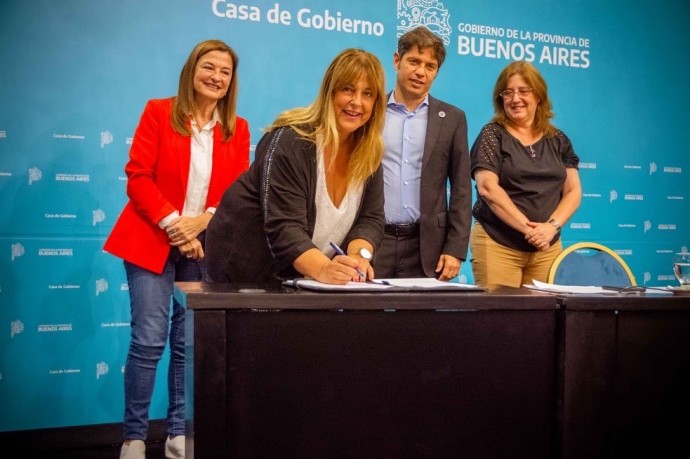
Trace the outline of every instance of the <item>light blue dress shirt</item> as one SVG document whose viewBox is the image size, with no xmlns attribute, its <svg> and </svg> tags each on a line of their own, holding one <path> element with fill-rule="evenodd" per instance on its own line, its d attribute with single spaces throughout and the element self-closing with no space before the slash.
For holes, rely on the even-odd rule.
<svg viewBox="0 0 690 459">
<path fill-rule="evenodd" d="M 385 213 L 386 223 L 395 224 L 405 224 L 417 222 L 420 217 L 420 194 L 421 172 L 429 108 L 428 97 L 412 112 L 408 111 L 404 104 L 400 104 L 395 101 L 394 92 L 391 92 L 387 106 L 383 138 L 385 150 L 383 161 L 385 200 Z"/>
</svg>

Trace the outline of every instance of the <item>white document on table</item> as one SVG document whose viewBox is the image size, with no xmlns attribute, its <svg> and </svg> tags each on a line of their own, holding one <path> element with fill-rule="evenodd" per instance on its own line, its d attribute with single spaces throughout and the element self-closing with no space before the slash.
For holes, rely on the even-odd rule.
<svg viewBox="0 0 690 459">
<path fill-rule="evenodd" d="M 534 279 L 531 284 L 523 284 L 523 286 L 530 289 L 554 293 L 583 294 L 617 294 L 620 293 L 614 290 L 605 289 L 599 286 L 587 286 L 565 285 L 553 284 L 542 282 Z"/>
<path fill-rule="evenodd" d="M 452 282 L 448 282 L 440 281 L 434 278 L 404 278 L 376 279 L 372 281 L 364 282 L 349 282 L 343 285 L 329 284 L 324 283 L 311 279 L 300 278 L 283 282 L 284 285 L 312 290 L 327 291 L 348 291 L 352 292 L 373 291 L 484 291 L 484 289 L 475 285 Z"/>
</svg>

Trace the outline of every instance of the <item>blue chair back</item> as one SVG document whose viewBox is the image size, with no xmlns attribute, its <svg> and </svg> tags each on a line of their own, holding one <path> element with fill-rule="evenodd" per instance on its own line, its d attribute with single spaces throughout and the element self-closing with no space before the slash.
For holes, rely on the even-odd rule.
<svg viewBox="0 0 690 459">
<path fill-rule="evenodd" d="M 591 242 L 581 242 L 573 245 L 565 249 L 554 262 L 549 273 L 548 282 L 561 285 L 596 286 L 609 285 L 607 286 L 626 287 L 636 285 L 635 278 L 626 263 L 612 250 L 600 244 Z"/>
</svg>

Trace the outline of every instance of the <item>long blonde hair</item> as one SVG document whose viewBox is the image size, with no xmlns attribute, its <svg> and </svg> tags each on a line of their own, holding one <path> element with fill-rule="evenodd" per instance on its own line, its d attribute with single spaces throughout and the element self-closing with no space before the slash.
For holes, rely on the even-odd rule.
<svg viewBox="0 0 690 459">
<path fill-rule="evenodd" d="M 202 56 L 212 51 L 221 51 L 229 54 L 233 63 L 230 85 L 224 97 L 218 101 L 217 106 L 225 142 L 235 133 L 236 117 L 236 100 L 238 84 L 237 71 L 239 60 L 235 51 L 221 40 L 207 40 L 197 44 L 190 54 L 181 71 L 179 80 L 178 93 L 173 104 L 172 115 L 172 123 L 174 130 L 183 135 L 191 136 L 190 115 L 196 111 L 194 95 L 194 76 L 197 63 Z"/>
<path fill-rule="evenodd" d="M 551 102 L 548 96 L 547 85 L 544 79 L 534 65 L 525 61 L 515 61 L 506 66 L 502 71 L 497 79 L 493 92 L 493 103 L 495 115 L 492 120 L 505 127 L 512 124 L 504 109 L 502 97 L 500 93 L 507 88 L 508 80 L 514 75 L 520 75 L 532 89 L 535 97 L 540 101 L 537 107 L 533 124 L 533 130 L 548 137 L 556 134 L 556 128 L 549 122 L 554 115 Z"/>
<path fill-rule="evenodd" d="M 317 98 L 309 106 L 290 109 L 280 113 L 266 131 L 283 126 L 289 126 L 301 136 L 315 143 L 319 149 L 329 147 L 335 157 L 340 143 L 334 105 L 335 92 L 355 82 L 363 75 L 367 76 L 375 97 L 370 119 L 366 123 L 351 134 L 352 150 L 347 173 L 348 183 L 354 185 L 363 184 L 380 166 L 383 155 L 382 131 L 385 119 L 385 74 L 379 59 L 373 54 L 361 49 L 350 48 L 341 52 L 330 64 L 323 78 Z"/>
</svg>

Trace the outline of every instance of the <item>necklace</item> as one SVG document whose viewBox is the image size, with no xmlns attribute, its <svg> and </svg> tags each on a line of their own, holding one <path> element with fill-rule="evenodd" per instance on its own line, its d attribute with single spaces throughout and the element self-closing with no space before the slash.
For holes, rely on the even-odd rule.
<svg viewBox="0 0 690 459">
<path fill-rule="evenodd" d="M 531 158 L 536 158 L 536 152 L 532 146 L 537 142 L 539 138 L 538 136 L 535 138 L 534 134 L 531 132 L 524 134 L 519 131 L 515 129 L 511 129 L 509 132 L 518 140 L 519 144 L 523 146 L 527 151 Z M 529 144 L 527 145 L 525 144 L 528 143 L 523 140 L 529 137 Z"/>
</svg>

